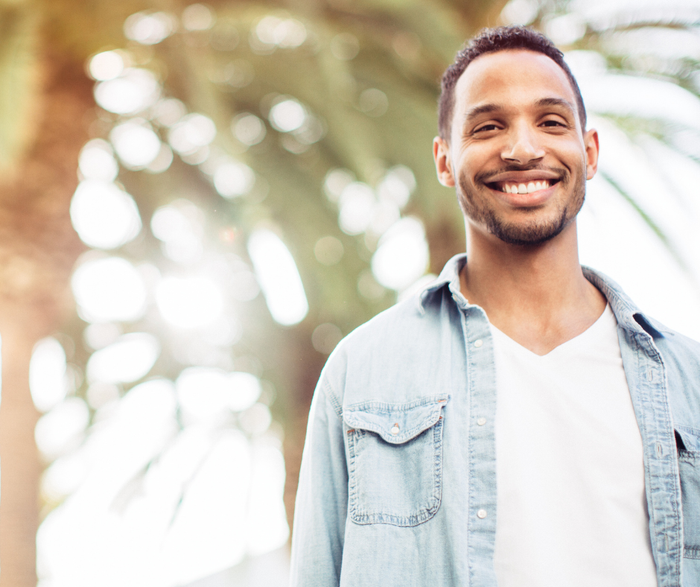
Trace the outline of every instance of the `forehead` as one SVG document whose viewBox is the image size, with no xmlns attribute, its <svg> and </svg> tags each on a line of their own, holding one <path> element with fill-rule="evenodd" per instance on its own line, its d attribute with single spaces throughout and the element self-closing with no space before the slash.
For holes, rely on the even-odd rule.
<svg viewBox="0 0 700 587">
<path fill-rule="evenodd" d="M 561 98 L 575 105 L 575 95 L 568 77 L 559 65 L 546 55 L 528 50 L 506 50 L 481 55 L 471 63 L 460 77 L 455 87 L 455 108 L 453 122 L 460 124 L 465 113 L 477 106 L 485 104 L 493 104 L 514 109 L 523 108 L 543 98 Z"/>
</svg>

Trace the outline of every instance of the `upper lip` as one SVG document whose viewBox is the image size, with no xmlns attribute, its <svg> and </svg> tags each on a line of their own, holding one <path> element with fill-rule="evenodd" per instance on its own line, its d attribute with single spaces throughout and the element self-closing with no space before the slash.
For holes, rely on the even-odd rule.
<svg viewBox="0 0 700 587">
<path fill-rule="evenodd" d="M 532 181 L 544 180 L 557 181 L 561 180 L 561 175 L 555 172 L 546 170 L 535 169 L 524 171 L 510 171 L 495 174 L 485 179 L 483 183 L 499 183 L 503 182 L 508 183 L 528 183 Z"/>
</svg>

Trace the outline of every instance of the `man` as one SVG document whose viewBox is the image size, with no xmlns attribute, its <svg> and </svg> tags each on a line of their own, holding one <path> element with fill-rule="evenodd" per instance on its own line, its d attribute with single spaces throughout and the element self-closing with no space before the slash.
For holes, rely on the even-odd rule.
<svg viewBox="0 0 700 587">
<path fill-rule="evenodd" d="M 584 200 L 585 182 L 596 174 L 599 147 L 597 131 L 586 128 L 586 115 L 579 89 L 560 52 L 544 37 L 520 26 L 482 31 L 444 74 L 434 155 L 439 182 L 455 189 L 466 220 L 468 256 L 453 257 L 437 280 L 415 298 L 398 304 L 349 335 L 333 353 L 319 381 L 310 416 L 295 518 L 291 585 L 303 587 L 436 587 L 688 587 L 700 585 L 700 345 L 667 329 L 638 310 L 613 281 L 578 264 L 576 218 Z"/>
</svg>

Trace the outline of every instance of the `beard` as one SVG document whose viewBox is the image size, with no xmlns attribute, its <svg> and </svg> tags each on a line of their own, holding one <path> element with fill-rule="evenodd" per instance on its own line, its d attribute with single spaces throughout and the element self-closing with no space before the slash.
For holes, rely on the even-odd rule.
<svg viewBox="0 0 700 587">
<path fill-rule="evenodd" d="M 547 217 L 541 219 L 540 208 L 523 209 L 522 213 L 532 216 L 532 221 L 508 222 L 499 216 L 489 197 L 484 195 L 484 191 L 478 191 L 467 179 L 463 172 L 459 177 L 457 195 L 460 206 L 467 219 L 485 227 L 487 231 L 506 243 L 516 245 L 536 245 L 544 243 L 559 235 L 576 216 L 580 210 L 585 200 L 585 178 L 572 185 L 571 173 L 564 169 L 555 169 L 562 179 L 558 182 L 564 190 L 570 189 L 572 193 L 568 200 L 561 205 Z M 477 176 L 476 180 L 478 185 L 485 185 L 485 181 Z M 488 176 L 496 176 L 494 172 Z"/>
</svg>

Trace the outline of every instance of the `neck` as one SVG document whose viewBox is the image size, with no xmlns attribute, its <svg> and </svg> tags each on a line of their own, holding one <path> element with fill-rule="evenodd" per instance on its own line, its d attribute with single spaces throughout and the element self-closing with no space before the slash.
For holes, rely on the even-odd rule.
<svg viewBox="0 0 700 587">
<path fill-rule="evenodd" d="M 461 274 L 462 291 L 469 302 L 483 307 L 492 324 L 521 344 L 539 354 L 543 354 L 587 329 L 601 314 L 605 306 L 605 297 L 584 277 L 578 258 L 576 225 L 574 221 L 556 237 L 540 245 L 509 245 L 488 234 L 484 234 L 468 227 L 468 261 Z"/>
</svg>

